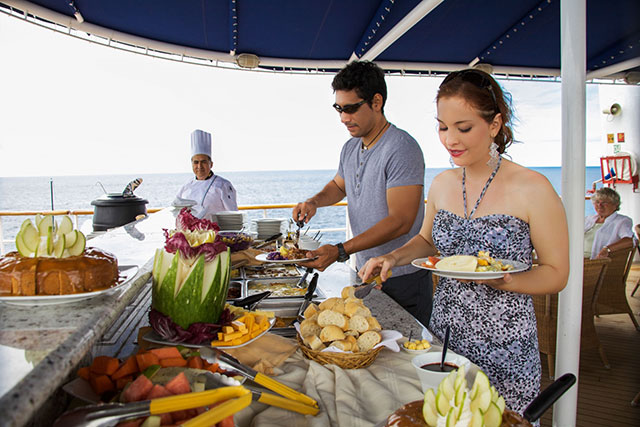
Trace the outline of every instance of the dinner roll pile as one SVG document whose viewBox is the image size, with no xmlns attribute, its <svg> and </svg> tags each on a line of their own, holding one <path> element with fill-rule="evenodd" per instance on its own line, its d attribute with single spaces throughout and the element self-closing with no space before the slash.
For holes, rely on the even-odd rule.
<svg viewBox="0 0 640 427">
<path fill-rule="evenodd" d="M 381 341 L 380 332 L 382 328 L 376 318 L 372 316 L 370 310 L 364 305 L 363 301 L 354 296 L 355 287 L 350 286 L 343 288 L 340 298 L 336 297 L 327 299 L 318 305 L 311 303 L 303 314 L 305 318 L 300 325 L 300 333 L 306 346 L 314 350 L 321 350 L 330 346 L 334 346 L 344 351 L 359 352 L 365 352 L 370 350 Z"/>
</svg>

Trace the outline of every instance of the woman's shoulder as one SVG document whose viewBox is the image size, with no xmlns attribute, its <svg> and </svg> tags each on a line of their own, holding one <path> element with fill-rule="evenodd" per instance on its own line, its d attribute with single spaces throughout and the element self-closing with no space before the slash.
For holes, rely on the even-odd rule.
<svg viewBox="0 0 640 427">
<path fill-rule="evenodd" d="M 554 190 L 550 182 L 546 176 L 538 172 L 511 161 L 507 161 L 505 164 L 505 172 L 504 179 L 511 183 L 513 185 L 517 186 L 522 189 L 532 189 L 545 190 L 543 189 Z"/>
</svg>

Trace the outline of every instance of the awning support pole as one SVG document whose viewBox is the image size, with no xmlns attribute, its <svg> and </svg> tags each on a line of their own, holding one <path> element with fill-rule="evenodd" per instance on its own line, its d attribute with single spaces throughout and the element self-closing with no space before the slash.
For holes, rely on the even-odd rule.
<svg viewBox="0 0 640 427">
<path fill-rule="evenodd" d="M 568 372 L 578 376 L 579 370 L 582 306 L 584 213 L 586 130 L 586 0 L 563 0 L 561 4 L 561 75 L 562 147 L 562 198 L 566 211 L 569 228 L 569 243 L 570 272 L 567 287 L 559 294 L 556 370 L 557 378 Z M 553 414 L 553 426 L 576 426 L 578 388 L 576 384 L 556 403 Z"/>
</svg>

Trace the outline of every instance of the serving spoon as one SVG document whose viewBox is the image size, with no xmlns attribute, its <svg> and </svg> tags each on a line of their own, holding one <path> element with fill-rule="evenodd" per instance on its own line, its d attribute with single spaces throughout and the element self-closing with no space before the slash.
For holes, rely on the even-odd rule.
<svg viewBox="0 0 640 427">
<path fill-rule="evenodd" d="M 448 349 L 450 334 L 450 325 L 447 325 L 444 340 L 442 352 L 442 356 L 440 364 L 440 371 L 444 371 L 444 367 L 446 355 Z"/>
</svg>

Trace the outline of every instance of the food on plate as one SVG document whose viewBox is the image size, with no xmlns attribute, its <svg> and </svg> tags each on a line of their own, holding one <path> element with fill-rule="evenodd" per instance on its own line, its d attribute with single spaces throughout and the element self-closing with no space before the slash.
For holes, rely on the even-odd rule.
<svg viewBox="0 0 640 427">
<path fill-rule="evenodd" d="M 505 264 L 501 261 L 490 256 L 489 252 L 485 251 L 479 251 L 477 256 L 467 255 L 456 255 L 443 258 L 434 257 L 430 256 L 422 265 L 425 267 L 448 271 L 469 272 L 496 272 L 513 270 L 513 265 L 509 264 Z"/>
<path fill-rule="evenodd" d="M 436 391 L 431 388 L 426 391 L 424 399 L 406 404 L 388 417 L 386 426 L 427 426 L 434 427 L 440 425 L 465 427 L 472 426 L 496 427 L 501 426 L 530 426 L 530 424 L 516 413 L 505 408 L 504 398 L 497 393 L 495 387 L 491 386 L 488 377 L 482 371 L 478 371 L 471 389 L 467 387 L 464 366 L 449 373 L 440 383 Z"/>
<path fill-rule="evenodd" d="M 0 258 L 0 296 L 64 295 L 96 291 L 109 288 L 117 284 L 118 276 L 118 266 L 115 256 L 98 248 L 85 248 L 86 239 L 82 232 L 73 229 L 73 223 L 67 215 L 63 216 L 59 222 L 52 216 L 37 215 L 34 223 L 29 219 L 24 221 L 16 237 L 16 246 L 18 251 L 11 252 Z"/>
<path fill-rule="evenodd" d="M 370 311 L 361 300 L 349 295 L 349 290 L 341 292 L 346 298 L 335 297 L 329 298 L 318 305 L 311 303 L 305 310 L 303 314 L 305 319 L 299 324 L 299 331 L 303 344 L 314 350 L 320 350 L 332 346 L 344 351 L 359 352 L 367 352 L 377 345 L 382 339 L 380 334 L 381 328 L 379 322 L 372 316 Z"/>
<path fill-rule="evenodd" d="M 186 209 L 182 209 L 176 220 L 176 230 L 165 230 L 165 247 L 156 250 L 152 273 L 152 309 L 150 313 L 150 323 L 155 332 L 164 339 L 174 342 L 184 342 L 199 344 L 205 341 L 215 339 L 220 328 L 228 323 L 228 319 L 222 315 L 227 295 L 230 276 L 230 251 L 217 234 L 219 228 L 216 223 L 195 217 Z"/>
<path fill-rule="evenodd" d="M 234 232 L 220 232 L 219 235 L 223 243 L 229 247 L 232 253 L 242 251 L 248 248 L 253 242 L 253 238 L 249 235 L 244 233 Z"/>
<path fill-rule="evenodd" d="M 102 402 L 117 401 L 124 403 L 142 401 L 162 397 L 201 391 L 205 390 L 205 380 L 201 375 L 207 371 L 211 372 L 224 384 L 235 386 L 240 384 L 237 380 L 224 374 L 231 374 L 220 369 L 218 364 L 211 364 L 205 359 L 201 357 L 198 351 L 178 346 L 176 347 L 164 347 L 143 351 L 122 361 L 109 356 L 99 356 L 94 359 L 91 365 L 80 368 L 77 373 L 78 377 L 86 380 Z M 146 422 L 150 425 L 173 425 L 194 417 L 208 409 L 203 407 L 189 410 L 176 411 L 155 416 L 157 418 Z M 143 417 L 135 420 L 137 426 L 150 417 Z M 227 419 L 228 425 L 233 425 L 232 416 Z"/>
<path fill-rule="evenodd" d="M 223 326 L 222 331 L 217 333 L 217 340 L 211 341 L 211 346 L 217 347 L 222 346 L 235 346 L 243 344 L 256 337 L 270 328 L 271 324 L 269 318 L 265 315 L 251 313 L 249 311 L 240 317 L 236 318 L 232 321 L 230 326 Z"/>
<path fill-rule="evenodd" d="M 294 266 L 286 265 L 282 265 L 284 266 L 265 268 L 260 266 L 258 267 L 250 266 L 244 267 L 247 278 L 281 277 L 298 277 L 301 275 L 299 270 Z"/>
<path fill-rule="evenodd" d="M 270 252 L 267 256 L 267 260 L 295 260 L 302 259 L 306 258 L 307 251 L 299 249 L 293 246 L 288 246 L 282 245 L 278 251 Z"/>
<path fill-rule="evenodd" d="M 418 339 L 414 340 L 409 340 L 404 342 L 403 345 L 406 349 L 413 350 L 424 350 L 428 349 L 432 346 L 431 345 L 428 340 L 424 339 Z"/>
</svg>

